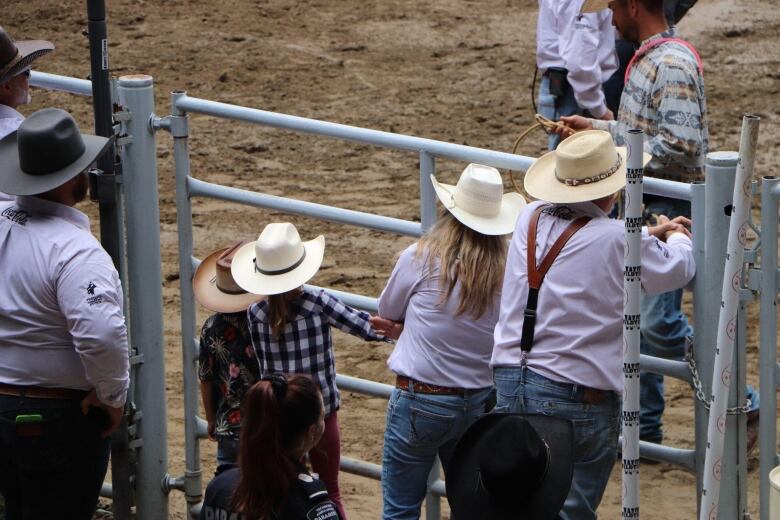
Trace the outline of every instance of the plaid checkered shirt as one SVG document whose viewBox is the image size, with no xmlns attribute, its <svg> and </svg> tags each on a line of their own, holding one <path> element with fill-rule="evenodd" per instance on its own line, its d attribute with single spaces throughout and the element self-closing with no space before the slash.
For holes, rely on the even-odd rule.
<svg viewBox="0 0 780 520">
<path fill-rule="evenodd" d="M 340 395 L 335 382 L 336 372 L 330 327 L 335 327 L 345 332 L 370 341 L 385 341 L 382 337 L 376 335 L 369 322 L 369 314 L 349 307 L 323 290 L 304 289 L 299 297 L 290 304 L 290 313 L 280 338 L 273 335 L 269 321 L 269 304 L 264 300 L 251 305 L 248 310 L 249 330 L 260 368 L 261 376 L 268 373 L 293 373 L 310 374 L 321 390 L 327 415 L 340 408 Z"/>
</svg>

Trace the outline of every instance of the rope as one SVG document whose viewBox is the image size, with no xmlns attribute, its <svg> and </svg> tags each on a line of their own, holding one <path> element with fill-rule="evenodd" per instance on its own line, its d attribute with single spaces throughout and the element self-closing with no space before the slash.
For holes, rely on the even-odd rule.
<svg viewBox="0 0 780 520">
<path fill-rule="evenodd" d="M 544 130 L 546 134 L 550 134 L 554 129 L 561 127 L 569 129 L 569 127 L 563 123 L 553 121 L 538 114 L 535 115 L 536 122 L 523 131 L 514 142 L 511 153 L 515 154 L 520 144 L 530 133 L 538 128 L 540 128 Z M 508 170 L 507 172 L 514 188 L 518 193 L 523 193 L 521 189 L 517 184 L 512 173 L 512 170 Z"/>
</svg>

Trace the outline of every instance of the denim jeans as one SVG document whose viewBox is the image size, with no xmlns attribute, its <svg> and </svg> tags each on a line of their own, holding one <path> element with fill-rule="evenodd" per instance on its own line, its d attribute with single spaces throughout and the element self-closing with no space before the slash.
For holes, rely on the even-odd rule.
<svg viewBox="0 0 780 520">
<path fill-rule="evenodd" d="M 608 482 L 611 471 L 617 459 L 618 436 L 621 406 L 620 396 L 616 393 L 611 394 L 599 404 L 586 404 L 582 402 L 584 387 L 553 381 L 524 367 L 498 367 L 493 371 L 497 394 L 496 413 L 518 413 L 541 414 L 569 419 L 574 423 L 575 437 L 575 462 L 573 479 L 569 493 L 559 516 L 562 520 L 595 520 L 597 510 Z"/>
<path fill-rule="evenodd" d="M 550 82 L 548 77 L 543 76 L 541 81 L 538 102 L 538 107 L 539 114 L 553 121 L 558 121 L 561 116 L 566 116 L 578 114 L 583 115 L 584 111 L 580 109 L 574 97 L 573 89 L 569 85 L 566 89 L 565 95 L 558 99 L 550 93 Z M 556 149 L 561 139 L 559 135 L 551 133 L 548 137 L 548 149 L 552 151 Z"/>
<path fill-rule="evenodd" d="M 382 478 L 383 502 L 383 520 L 416 519 L 420 517 L 421 505 L 426 493 L 428 476 L 438 454 L 445 473 L 455 444 L 468 427 L 480 416 L 485 413 L 492 391 L 491 387 L 467 391 L 465 396 L 421 394 L 408 390 L 394 389 L 388 404 L 384 442 Z"/>
<path fill-rule="evenodd" d="M 239 439 L 238 435 L 217 435 L 217 453 L 216 455 L 218 467 L 224 465 L 237 464 L 239 451 Z"/>
<path fill-rule="evenodd" d="M 107 425 L 107 416 L 100 409 L 92 408 L 86 416 L 82 414 L 79 400 L 40 399 L 0 396 L 0 492 L 5 498 L 5 520 L 28 520 L 50 518 L 65 520 L 90 520 L 94 514 L 100 488 L 106 473 L 110 449 L 110 439 L 100 439 L 100 433 Z M 33 423 L 16 423 L 17 415 L 40 415 L 43 420 Z"/>
</svg>

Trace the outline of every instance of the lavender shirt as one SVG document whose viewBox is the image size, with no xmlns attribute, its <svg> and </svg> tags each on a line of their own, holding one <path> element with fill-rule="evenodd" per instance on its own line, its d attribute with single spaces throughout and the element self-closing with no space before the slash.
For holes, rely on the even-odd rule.
<svg viewBox="0 0 780 520">
<path fill-rule="evenodd" d="M 451 296 L 441 305 L 442 292 L 439 288 L 439 272 L 438 265 L 430 272 L 424 257 L 416 258 L 417 243 L 402 251 L 388 282 L 379 299 L 378 315 L 392 320 L 404 322 L 404 329 L 388 361 L 389 368 L 397 374 L 406 376 L 422 382 L 443 386 L 474 389 L 492 386 L 492 373 L 489 365 L 493 346 L 493 330 L 497 322 L 500 294 L 496 294 L 493 307 L 477 320 L 467 313 L 455 317 L 460 295 L 460 284 L 456 284 Z"/>
</svg>

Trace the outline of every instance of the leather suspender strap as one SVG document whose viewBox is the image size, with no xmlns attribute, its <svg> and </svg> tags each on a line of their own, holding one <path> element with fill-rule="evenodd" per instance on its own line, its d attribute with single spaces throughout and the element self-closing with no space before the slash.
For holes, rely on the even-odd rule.
<svg viewBox="0 0 780 520">
<path fill-rule="evenodd" d="M 545 276 L 562 249 L 571 237 L 591 220 L 591 217 L 581 216 L 573 221 L 569 225 L 557 239 L 538 267 L 536 263 L 536 241 L 539 216 L 548 206 L 539 206 L 534 212 L 529 224 L 527 244 L 527 264 L 529 288 L 526 307 L 524 313 L 524 320 L 521 338 L 521 349 L 526 353 L 531 350 L 533 344 L 535 327 L 537 315 L 538 293 Z"/>
</svg>

